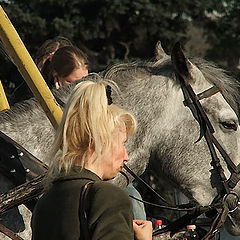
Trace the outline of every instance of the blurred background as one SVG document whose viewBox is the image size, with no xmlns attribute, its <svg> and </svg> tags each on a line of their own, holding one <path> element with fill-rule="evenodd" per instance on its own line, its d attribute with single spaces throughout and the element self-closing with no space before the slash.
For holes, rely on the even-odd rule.
<svg viewBox="0 0 240 240">
<path fill-rule="evenodd" d="M 90 64 L 90 72 L 103 70 L 110 64 L 120 61 L 128 61 L 136 59 L 150 59 L 154 57 L 156 43 L 160 40 L 165 51 L 170 54 L 172 46 L 179 41 L 189 56 L 201 57 L 214 62 L 227 70 L 240 80 L 240 0 L 168 0 L 78 0 L 0 0 L 1 5 L 7 14 L 33 59 L 40 45 L 46 40 L 60 35 L 68 38 L 88 55 Z M 0 77 L 7 95 L 10 96 L 14 89 L 24 81 L 17 69 L 8 57 L 4 49 L 0 49 Z M 178 193 L 166 183 L 159 179 L 150 165 L 143 176 L 146 181 L 172 203 L 176 202 Z M 176 212 L 164 212 L 163 210 L 150 207 L 146 207 L 148 216 L 166 218 L 172 220 L 178 217 Z M 158 203 L 154 196 L 139 183 L 135 182 L 135 186 L 139 189 L 144 199 L 153 202 Z"/>
<path fill-rule="evenodd" d="M 144 59 L 150 59 L 154 57 L 154 50 L 156 42 L 160 40 L 165 51 L 169 54 L 174 43 L 180 41 L 185 50 L 192 56 L 202 57 L 212 61 L 229 70 L 238 77 L 240 73 L 240 30 L 239 26 L 240 20 L 240 0 L 172 0 L 168 1 L 164 0 L 55 0 L 0 0 L 1 5 L 33 58 L 39 46 L 46 40 L 59 35 L 69 38 L 73 43 L 86 52 L 89 57 L 91 71 L 100 71 L 113 62 L 139 58 Z M 6 92 L 10 94 L 13 90 L 23 79 L 3 51 L 0 51 L 0 76 Z"/>
</svg>

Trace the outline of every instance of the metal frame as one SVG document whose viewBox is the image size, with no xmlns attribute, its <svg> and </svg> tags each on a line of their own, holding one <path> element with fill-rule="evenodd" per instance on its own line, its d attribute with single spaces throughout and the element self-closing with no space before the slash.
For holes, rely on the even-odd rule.
<svg viewBox="0 0 240 240">
<path fill-rule="evenodd" d="M 60 107 L 57 103 L 46 83 L 38 69 L 27 50 L 15 29 L 0 4 L 0 37 L 4 45 L 8 51 L 8 53 L 18 68 L 19 71 L 23 77 L 36 98 L 39 102 L 50 121 L 55 129 L 59 124 L 62 117 L 62 111 Z"/>
<path fill-rule="evenodd" d="M 0 111 L 10 109 L 10 107 L 6 96 L 4 90 L 3 86 L 0 79 Z"/>
</svg>

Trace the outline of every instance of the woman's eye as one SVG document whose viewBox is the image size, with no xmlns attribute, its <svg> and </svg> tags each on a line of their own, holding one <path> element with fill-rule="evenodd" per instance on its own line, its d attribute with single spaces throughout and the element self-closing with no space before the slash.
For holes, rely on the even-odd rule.
<svg viewBox="0 0 240 240">
<path fill-rule="evenodd" d="M 221 125 L 226 129 L 230 129 L 236 131 L 237 131 L 238 126 L 237 123 L 233 122 L 220 122 Z"/>
</svg>

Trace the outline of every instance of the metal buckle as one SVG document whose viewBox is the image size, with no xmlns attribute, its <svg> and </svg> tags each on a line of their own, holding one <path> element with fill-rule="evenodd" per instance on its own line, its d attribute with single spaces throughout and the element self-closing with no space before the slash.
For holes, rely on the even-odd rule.
<svg viewBox="0 0 240 240">
<path fill-rule="evenodd" d="M 240 205 L 240 200 L 238 194 L 235 192 L 232 191 L 230 192 L 229 193 L 224 195 L 223 200 L 222 200 L 224 204 L 226 204 L 227 198 L 228 196 L 232 195 L 236 197 L 237 198 L 237 202 L 235 208 L 231 210 L 229 210 L 229 213 L 232 213 L 237 210 Z"/>
</svg>

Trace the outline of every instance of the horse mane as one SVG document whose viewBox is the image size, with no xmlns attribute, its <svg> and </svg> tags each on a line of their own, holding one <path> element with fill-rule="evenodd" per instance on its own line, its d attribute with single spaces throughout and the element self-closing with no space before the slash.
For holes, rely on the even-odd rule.
<svg viewBox="0 0 240 240">
<path fill-rule="evenodd" d="M 120 79 L 116 82 L 121 86 L 125 87 L 131 83 L 131 79 L 140 80 L 147 79 L 153 75 L 162 75 L 167 76 L 174 81 L 176 81 L 174 73 L 174 68 L 171 62 L 170 58 L 163 61 L 135 61 L 123 63 L 118 63 L 110 66 L 105 70 L 97 74 L 96 73 L 90 74 L 86 77 L 84 79 L 95 81 L 98 79 L 99 75 L 106 79 L 115 80 Z M 198 67 L 208 82 L 216 86 L 233 109 L 238 115 L 238 104 L 240 97 L 239 90 L 239 82 L 233 77 L 225 70 L 216 66 L 216 64 L 205 60 L 201 58 L 190 58 L 190 61 Z M 16 104 L 15 103 L 14 107 L 7 111 L 4 111 L 3 118 L 7 120 L 8 119 L 13 119 L 12 116 L 16 119 L 19 114 L 23 115 L 30 111 L 35 111 L 33 110 L 40 107 L 36 100 L 33 98 Z M 83 80 L 79 80 L 69 85 L 65 86 L 59 89 L 52 89 L 53 94 L 64 102 L 66 102 L 69 96 L 69 94 L 76 84 Z"/>
<path fill-rule="evenodd" d="M 194 57 L 189 59 L 193 64 L 197 66 L 204 76 L 207 81 L 212 84 L 216 86 L 222 94 L 225 99 L 237 114 L 238 116 L 238 103 L 240 99 L 240 95 L 239 91 L 240 85 L 236 78 L 232 76 L 225 70 L 219 67 L 212 62 L 199 58 Z M 119 78 L 120 76 L 123 80 L 126 79 L 135 79 L 139 78 L 142 79 L 151 75 L 162 75 L 169 76 L 173 81 L 176 80 L 174 72 L 174 68 L 171 62 L 170 58 L 164 61 L 152 62 L 148 62 L 138 61 L 127 63 L 123 63 L 114 65 L 107 69 L 104 73 L 104 77 L 112 79 L 117 76 Z M 120 84 L 122 84 L 120 80 Z"/>
<path fill-rule="evenodd" d="M 190 60 L 200 69 L 206 80 L 216 86 L 222 94 L 225 99 L 233 109 L 238 116 L 238 103 L 240 99 L 240 95 L 239 91 L 240 85 L 237 79 L 230 75 L 231 74 L 224 69 L 219 67 L 214 63 L 209 61 L 207 61 L 201 58 L 194 58 Z"/>
<path fill-rule="evenodd" d="M 113 79 L 116 75 L 120 75 L 123 79 L 125 78 L 134 79 L 148 77 L 151 75 L 157 75 L 161 74 L 161 75 L 169 73 L 173 74 L 173 67 L 170 61 L 165 61 L 158 65 L 154 65 L 156 64 L 156 62 L 148 61 L 144 61 L 138 60 L 140 61 L 136 61 L 124 63 L 119 63 L 109 67 L 103 72 L 104 78 L 108 78 Z"/>
</svg>

